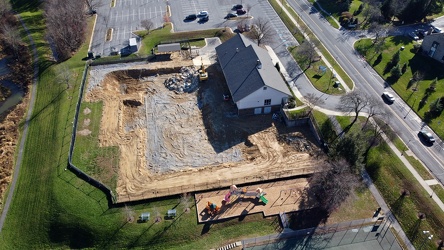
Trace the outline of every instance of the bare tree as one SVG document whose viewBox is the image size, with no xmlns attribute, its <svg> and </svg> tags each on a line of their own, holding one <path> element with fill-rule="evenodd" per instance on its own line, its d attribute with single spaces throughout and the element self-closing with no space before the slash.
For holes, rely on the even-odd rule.
<svg viewBox="0 0 444 250">
<path fill-rule="evenodd" d="M 309 112 L 313 112 L 311 111 L 315 108 L 314 107 L 325 103 L 325 101 L 319 95 L 319 97 L 312 93 L 310 93 L 306 95 L 305 98 L 307 102 L 307 104 L 309 108 Z"/>
<path fill-rule="evenodd" d="M 180 202 L 183 207 L 184 207 L 184 211 L 187 213 L 189 213 L 190 209 L 189 206 L 190 208 L 190 198 L 191 198 L 189 194 L 187 193 L 183 193 L 180 197 Z"/>
<path fill-rule="evenodd" d="M 95 9 L 99 6 L 99 0 L 85 0 L 86 5 L 88 8 L 88 14 L 94 14 Z"/>
<path fill-rule="evenodd" d="M 1 33 L 1 37 L 8 47 L 9 46 L 12 50 L 15 56 L 17 56 L 19 47 L 21 43 L 21 38 L 17 28 L 7 23 L 2 23 L 0 27 Z"/>
<path fill-rule="evenodd" d="M 10 13 L 11 9 L 12 10 L 10 2 L 7 0 L 0 0 L 0 16 L 5 18 L 6 14 Z"/>
<path fill-rule="evenodd" d="M 364 9 L 362 12 L 363 17 L 364 15 L 364 20 L 361 22 L 366 23 L 379 22 L 382 18 L 382 14 L 380 8 L 381 3 L 377 0 L 364 0 L 363 2 L 365 5 Z"/>
<path fill-rule="evenodd" d="M 328 170 L 315 173 L 310 180 L 310 186 L 322 208 L 326 210 L 329 214 L 339 207 L 353 192 L 353 191 L 359 184 L 359 177 L 351 171 L 351 168 L 347 161 L 342 159 L 329 163 L 330 167 Z"/>
<path fill-rule="evenodd" d="M 154 27 L 154 23 L 150 20 L 145 20 L 147 19 L 141 21 L 141 25 L 148 33 L 149 35 L 151 31 Z"/>
<path fill-rule="evenodd" d="M 249 13 L 253 6 L 251 4 L 247 4 L 245 8 L 245 9 L 247 13 L 247 18 L 249 15 Z"/>
<path fill-rule="evenodd" d="M 84 1 L 74 1 L 54 0 L 52 1 L 46 1 L 45 10 L 46 23 L 48 35 L 51 39 L 59 60 L 65 60 L 72 56 L 70 55 L 77 50 L 85 40 L 86 22 L 84 14 Z"/>
<path fill-rule="evenodd" d="M 313 41 L 305 40 L 297 49 L 297 53 L 300 58 L 299 63 L 300 61 L 300 66 L 304 68 L 304 70 L 306 70 L 310 68 L 312 64 L 319 56 L 316 50 L 316 45 Z"/>
<path fill-rule="evenodd" d="M 154 222 L 157 223 L 161 222 L 162 220 L 160 211 L 159 211 L 158 207 L 154 207 L 152 208 L 155 219 Z"/>
<path fill-rule="evenodd" d="M 123 207 L 123 212 L 125 216 L 127 222 L 132 223 L 134 220 L 134 210 L 130 207 L 128 207 L 125 203 L 124 209 Z"/>
<path fill-rule="evenodd" d="M 72 72 L 67 65 L 68 64 L 60 64 L 56 69 L 56 74 L 57 74 L 56 78 L 58 82 L 62 84 L 66 84 L 66 88 L 69 89 L 70 89 L 72 85 L 71 86 L 72 79 L 75 79 L 75 76 L 73 76 Z"/>
<path fill-rule="evenodd" d="M 340 99 L 340 102 L 338 106 L 338 109 L 344 112 L 350 113 L 354 112 L 354 119 L 352 122 L 343 132 L 345 132 L 349 130 L 357 120 L 360 112 L 365 108 L 367 107 L 369 103 L 369 99 L 368 95 L 363 92 L 356 90 L 343 95 Z"/>
<path fill-rule="evenodd" d="M 374 44 L 378 42 L 381 37 L 385 36 L 387 29 L 382 25 L 378 22 L 372 22 L 369 27 L 368 30 L 369 32 L 374 33 L 375 37 L 375 38 L 373 41 Z"/>
<path fill-rule="evenodd" d="M 237 22 L 237 27 L 239 31 L 239 32 L 243 33 L 241 32 L 249 31 L 250 29 L 250 24 L 248 20 L 243 18 L 241 19 Z"/>
<path fill-rule="evenodd" d="M 366 121 L 363 126 L 362 129 L 364 129 L 368 122 L 370 118 L 377 116 L 381 116 L 381 117 L 385 115 L 385 111 L 382 105 L 381 106 L 381 102 L 372 96 L 368 96 L 367 99 L 367 108 L 366 110 L 368 115 Z"/>
<path fill-rule="evenodd" d="M 251 30 L 248 34 L 248 35 L 252 40 L 256 41 L 258 46 L 262 44 L 271 42 L 273 39 L 273 30 L 268 20 L 262 17 L 260 17 L 254 20 Z"/>
</svg>

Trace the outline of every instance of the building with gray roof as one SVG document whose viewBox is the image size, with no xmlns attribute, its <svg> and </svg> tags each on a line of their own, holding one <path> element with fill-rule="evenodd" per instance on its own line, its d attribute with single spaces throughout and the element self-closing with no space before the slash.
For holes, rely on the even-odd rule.
<svg viewBox="0 0 444 250">
<path fill-rule="evenodd" d="M 260 114 L 269 113 L 278 110 L 283 102 L 287 100 L 291 93 L 286 83 L 276 68 L 271 59 L 267 50 L 260 47 L 241 34 L 237 35 L 215 48 L 217 56 L 228 86 L 232 99 L 237 106 L 239 115 Z"/>
</svg>

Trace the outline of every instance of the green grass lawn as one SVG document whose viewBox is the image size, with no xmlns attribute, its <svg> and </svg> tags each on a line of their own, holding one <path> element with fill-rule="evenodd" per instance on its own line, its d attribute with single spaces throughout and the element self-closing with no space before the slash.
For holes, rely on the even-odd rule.
<svg viewBox="0 0 444 250">
<path fill-rule="evenodd" d="M 444 215 L 440 209 L 430 198 L 430 194 L 427 193 L 402 163 L 394 154 L 388 146 L 384 143 L 375 148 L 371 149 L 367 158 L 366 167 L 375 184 L 401 225 L 406 234 L 415 246 L 418 247 L 423 243 L 422 230 L 429 230 L 438 240 L 443 237 Z M 433 242 L 427 242 L 425 249 L 432 249 L 435 247 Z M 425 220 L 418 219 L 418 212 L 424 213 L 427 216 Z M 404 188 L 410 192 L 409 196 L 401 196 L 401 193 Z"/>
<path fill-rule="evenodd" d="M 201 30 L 197 31 L 181 32 L 172 33 L 172 27 L 171 23 L 166 23 L 162 28 L 154 30 L 149 33 L 145 31 L 136 32 L 136 34 L 142 37 L 142 45 L 139 51 L 140 56 L 151 54 L 151 50 L 155 47 L 162 42 L 164 43 L 205 38 L 214 37 L 219 37 L 223 43 L 225 41 L 235 35 L 230 30 L 222 28 L 218 29 Z M 192 46 L 202 46 L 205 44 L 201 41 L 196 43 L 192 44 Z"/>
<path fill-rule="evenodd" d="M 391 86 L 397 93 L 421 118 L 425 119 L 425 114 L 429 109 L 431 103 L 444 95 L 444 72 L 441 64 L 428 57 L 413 53 L 413 42 L 407 37 L 401 36 L 387 38 L 381 52 L 382 59 L 378 60 L 379 53 L 375 53 L 375 50 L 370 39 L 364 39 L 359 41 L 355 44 L 355 48 L 365 56 L 370 65 L 385 79 L 392 84 Z M 406 48 L 400 52 L 400 61 L 399 65 L 407 64 L 407 71 L 396 81 L 390 81 L 390 72 L 386 72 L 385 68 L 387 64 L 392 58 L 394 54 L 399 50 L 402 45 Z M 444 115 L 439 116 L 426 123 L 442 138 L 444 137 L 444 126 L 440 125 L 444 122 Z M 418 84 L 409 84 L 409 82 L 415 72 L 423 72 L 423 80 L 418 82 Z M 432 82 L 436 77 L 438 81 L 435 91 L 427 97 L 426 92 Z"/>
<path fill-rule="evenodd" d="M 367 170 L 384 199 L 398 220 L 406 234 L 417 248 L 423 243 L 422 230 L 429 230 L 438 240 L 444 236 L 444 230 L 442 229 L 444 224 L 444 215 L 441 210 L 430 197 L 431 194 L 424 190 L 419 183 L 384 141 L 375 147 L 371 148 L 364 160 L 365 165 Z M 351 117 L 337 117 L 338 122 L 343 128 L 350 124 Z M 314 113 L 315 117 L 321 125 L 329 122 L 327 117 L 319 113 Z M 444 198 L 444 189 L 439 186 L 432 187 L 435 193 L 440 199 Z M 351 132 L 361 130 L 359 124 L 366 121 L 360 117 L 359 122 L 352 127 Z M 434 242 L 427 242 L 424 249 L 432 249 Z M 417 213 L 425 213 L 426 220 L 420 220 Z M 409 195 L 405 196 L 401 195 L 403 190 L 408 190 Z M 402 144 L 395 140 L 395 144 L 402 147 Z"/>
<path fill-rule="evenodd" d="M 89 103 L 84 102 L 81 106 L 79 115 L 76 142 L 72 161 L 74 165 L 95 179 L 100 181 L 112 190 L 115 191 L 117 184 L 119 160 L 119 150 L 118 146 L 112 147 L 100 147 L 98 139 L 102 112 L 103 102 Z M 80 130 L 91 130 L 91 135 L 81 135 Z M 88 109 L 92 111 L 87 114 L 83 112 Z M 84 125 L 88 123 L 85 121 L 89 121 L 89 125 Z"/>
</svg>

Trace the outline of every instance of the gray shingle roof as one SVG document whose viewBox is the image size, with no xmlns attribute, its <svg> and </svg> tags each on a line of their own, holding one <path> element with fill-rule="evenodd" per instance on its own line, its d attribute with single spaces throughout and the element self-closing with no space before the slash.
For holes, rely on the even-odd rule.
<svg viewBox="0 0 444 250">
<path fill-rule="evenodd" d="M 267 51 L 259 47 L 241 34 L 237 34 L 237 35 L 217 47 L 216 48 L 216 52 L 234 102 L 236 102 L 244 98 L 255 91 L 265 86 L 273 88 L 281 92 L 291 95 L 286 84 L 273 64 Z M 257 67 L 259 61 L 262 67 Z"/>
</svg>

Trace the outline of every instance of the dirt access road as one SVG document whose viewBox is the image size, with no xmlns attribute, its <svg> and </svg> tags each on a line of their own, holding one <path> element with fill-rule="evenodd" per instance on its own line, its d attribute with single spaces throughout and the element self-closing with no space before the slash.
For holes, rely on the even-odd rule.
<svg viewBox="0 0 444 250">
<path fill-rule="evenodd" d="M 237 117 L 234 102 L 224 101 L 221 95 L 228 92 L 224 77 L 218 65 L 212 65 L 208 68 L 209 80 L 200 84 L 192 69 L 192 61 L 173 54 L 173 60 L 150 63 L 124 69 L 94 68 L 91 72 L 91 78 L 84 101 L 89 102 L 103 101 L 103 110 L 100 126 L 99 143 L 101 147 L 119 146 L 119 162 L 118 179 L 116 191 L 118 202 L 137 200 L 221 187 L 311 173 L 324 160 L 314 143 L 308 128 L 287 128 L 279 122 L 272 121 L 271 115 Z M 165 80 L 169 84 L 179 82 L 178 86 L 185 86 L 186 91 L 182 92 L 182 87 L 165 87 Z M 184 74 L 178 73 L 182 66 L 189 66 Z M 84 129 L 78 134 L 87 135 L 88 131 Z M 186 83 L 180 83 L 184 78 Z"/>
</svg>

